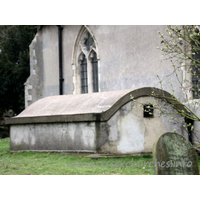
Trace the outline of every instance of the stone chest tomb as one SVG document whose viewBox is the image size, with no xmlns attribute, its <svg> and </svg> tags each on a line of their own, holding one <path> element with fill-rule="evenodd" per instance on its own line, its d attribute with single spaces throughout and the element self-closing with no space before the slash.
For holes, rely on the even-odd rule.
<svg viewBox="0 0 200 200">
<path fill-rule="evenodd" d="M 71 152 L 94 153 L 128 154 L 151 153 L 154 142 L 158 136 L 168 131 L 173 131 L 175 128 L 181 135 L 187 135 L 182 128 L 177 124 L 172 124 L 169 122 L 170 116 L 162 116 L 159 110 L 153 109 L 153 117 L 145 116 L 144 111 L 140 108 L 138 103 L 131 100 L 130 96 L 133 96 L 138 102 L 147 101 L 152 105 L 156 102 L 162 104 L 162 99 L 158 97 L 151 97 L 152 91 L 158 93 L 162 90 L 148 87 L 144 88 L 95 93 L 75 95 L 65 95 L 45 97 L 35 102 L 29 106 L 21 113 L 17 116 L 13 118 L 7 119 L 6 123 L 10 125 L 10 147 L 11 151 L 56 151 Z M 166 97 L 171 94 L 164 91 Z M 180 118 L 181 122 L 184 123 L 184 119 Z"/>
</svg>

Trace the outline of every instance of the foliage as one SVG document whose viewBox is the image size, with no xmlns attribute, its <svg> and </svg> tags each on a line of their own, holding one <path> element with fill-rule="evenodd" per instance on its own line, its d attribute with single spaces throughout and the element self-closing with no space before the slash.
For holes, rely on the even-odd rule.
<svg viewBox="0 0 200 200">
<path fill-rule="evenodd" d="M 8 127 L 6 126 L 1 126 L 0 124 L 0 139 L 3 138 L 5 138 L 9 136 L 8 129 Z"/>
<path fill-rule="evenodd" d="M 200 150 L 200 139 L 197 133 L 199 131 L 194 129 L 192 122 L 195 121 L 200 121 L 200 118 L 196 115 L 196 110 L 200 110 L 199 108 L 200 102 L 196 100 L 200 98 L 200 26 L 194 25 L 172 26 L 168 25 L 166 28 L 166 33 L 157 32 L 161 39 L 161 47 L 156 48 L 162 51 L 163 60 L 170 60 L 172 67 L 172 74 L 166 74 L 166 77 L 175 76 L 183 93 L 184 100 L 180 100 L 180 97 L 175 97 L 175 88 L 172 82 L 165 83 L 157 74 L 158 81 L 160 84 L 160 88 L 164 91 L 166 84 L 170 85 L 172 91 L 170 95 L 167 95 L 161 92 L 160 94 L 154 91 L 152 92 L 152 96 L 157 98 L 162 99 L 162 104 L 156 103 L 153 107 L 160 110 L 161 114 L 171 116 L 170 122 L 175 123 L 179 123 L 177 119 L 181 116 L 185 118 L 186 122 L 185 124 L 181 124 L 186 130 L 190 136 L 192 131 L 196 143 L 193 148 Z M 178 75 L 181 70 L 185 71 L 184 77 Z M 174 109 L 173 112 L 168 112 L 171 105 Z M 144 103 L 140 103 L 140 106 L 143 107 Z M 145 111 L 148 112 L 148 110 Z"/>
<path fill-rule="evenodd" d="M 174 92 L 173 85 L 169 80 L 169 83 L 172 87 L 172 98 L 179 104 L 184 106 L 188 112 L 184 113 L 183 111 L 177 110 L 182 116 L 186 117 L 195 121 L 200 121 L 200 119 L 194 112 L 194 106 L 192 110 L 189 103 L 187 106 L 186 103 L 194 99 L 199 99 L 200 97 L 200 38 L 200 26 L 196 25 L 184 25 L 182 26 L 167 26 L 166 31 L 168 35 L 164 35 L 159 32 L 159 34 L 162 40 L 161 42 L 161 46 L 160 50 L 163 52 L 163 56 L 166 60 L 170 60 L 172 64 L 173 70 L 172 75 L 174 74 L 176 77 L 184 94 L 185 102 L 181 102 L 174 97 Z M 187 75 L 182 79 L 179 78 L 178 73 L 181 69 L 185 70 Z M 191 105 L 195 106 L 196 102 L 194 100 Z M 158 76 L 160 84 L 163 81 Z"/>
<path fill-rule="evenodd" d="M 2 25 L 4 26 L 0 26 L 0 116 L 6 111 L 11 109 L 17 114 L 24 109 L 24 84 L 29 75 L 29 46 L 36 32 L 36 26 L 21 26 L 17 25 L 13 26 L 6 26 Z"/>
<path fill-rule="evenodd" d="M 200 41 L 200 26 L 194 25 L 172 26 L 168 25 L 166 28 L 166 34 L 162 34 L 158 32 L 160 36 L 161 40 L 161 45 L 160 49 L 163 53 L 164 60 L 170 60 L 172 65 L 173 69 L 172 73 L 167 76 L 175 75 L 178 81 L 185 97 L 184 102 L 180 102 L 180 98 L 175 98 L 173 84 L 169 81 L 172 90 L 171 97 L 167 97 L 174 100 L 173 105 L 181 105 L 185 110 L 181 110 L 176 108 L 177 113 L 178 113 L 186 119 L 187 123 L 183 125 L 183 126 L 189 134 L 193 132 L 194 137 L 196 145 L 193 146 L 199 150 L 200 148 L 200 139 L 198 135 L 198 130 L 195 130 L 193 126 L 192 121 L 200 121 L 200 118 L 196 114 L 196 109 L 200 110 L 199 107 L 200 102 L 193 100 L 200 98 Z M 178 77 L 178 73 L 181 69 L 186 72 L 183 78 Z M 157 74 L 158 79 L 162 89 L 162 81 Z"/>
<path fill-rule="evenodd" d="M 195 25 L 185 26 L 167 26 L 166 31 L 168 35 L 164 35 L 159 32 L 159 34 L 162 40 L 161 42 L 161 46 L 160 50 L 162 50 L 163 54 L 162 56 L 166 59 L 171 61 L 173 69 L 173 73 L 177 78 L 180 84 L 180 88 L 182 88 L 184 93 L 187 100 L 192 100 L 194 96 L 196 99 L 200 98 L 200 81 L 199 83 L 200 70 L 200 26 Z M 180 79 L 177 72 L 184 68 L 187 73 L 183 80 Z"/>
</svg>

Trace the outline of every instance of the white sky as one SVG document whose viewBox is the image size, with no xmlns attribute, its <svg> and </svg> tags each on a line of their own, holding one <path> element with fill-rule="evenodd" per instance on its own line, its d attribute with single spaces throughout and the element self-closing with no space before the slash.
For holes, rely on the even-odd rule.
<svg viewBox="0 0 200 200">
<path fill-rule="evenodd" d="M 173 25 L 184 24 L 199 24 L 199 1 L 195 0 L 186 1 L 174 0 L 163 1 L 153 0 L 125 0 L 121 1 L 113 0 L 65 0 L 48 1 L 36 0 L 32 1 L 18 0 L 8 0 L 1 3 L 0 20 L 1 24 L 10 25 L 14 24 L 29 25 L 54 25 L 58 24 L 67 25 L 85 24 L 92 25 L 122 25 L 120 24 L 129 25 L 165 25 L 169 24 Z"/>
</svg>

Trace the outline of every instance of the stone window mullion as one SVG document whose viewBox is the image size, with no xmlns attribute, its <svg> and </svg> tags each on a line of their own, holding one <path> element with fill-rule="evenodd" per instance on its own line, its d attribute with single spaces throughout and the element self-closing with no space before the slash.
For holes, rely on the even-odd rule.
<svg viewBox="0 0 200 200">
<path fill-rule="evenodd" d="M 87 59 L 87 65 L 88 63 L 87 68 L 88 82 L 88 93 L 92 93 L 93 91 L 93 85 L 92 72 L 93 74 L 92 69 L 92 65 L 91 60 L 88 56 Z"/>
</svg>

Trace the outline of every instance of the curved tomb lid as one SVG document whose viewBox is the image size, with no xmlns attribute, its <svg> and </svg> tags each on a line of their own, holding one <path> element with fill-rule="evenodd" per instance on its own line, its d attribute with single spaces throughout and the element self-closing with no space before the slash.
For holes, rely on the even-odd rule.
<svg viewBox="0 0 200 200">
<path fill-rule="evenodd" d="M 101 113 L 106 111 L 107 110 L 122 97 L 126 94 L 133 90 L 127 90 L 116 91 L 106 92 L 94 93 L 88 94 L 70 95 L 66 95 L 52 96 L 41 99 L 29 106 L 21 113 L 16 117 L 32 117 L 37 116 L 58 115 L 73 115 L 77 114 L 94 113 Z"/>
<path fill-rule="evenodd" d="M 6 124 L 20 124 L 43 123 L 70 122 L 79 121 L 106 121 L 122 106 L 131 100 L 130 95 L 134 96 L 134 98 L 145 96 L 151 96 L 152 91 L 163 92 L 162 90 L 156 88 L 146 87 L 145 88 L 133 89 L 114 91 L 94 93 L 87 94 L 73 95 L 63 95 L 46 97 L 39 100 L 35 102 L 29 106 L 17 116 L 13 118 L 6 118 Z M 170 94 L 164 91 L 166 95 Z"/>
</svg>

